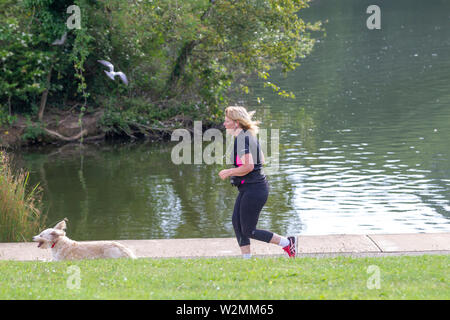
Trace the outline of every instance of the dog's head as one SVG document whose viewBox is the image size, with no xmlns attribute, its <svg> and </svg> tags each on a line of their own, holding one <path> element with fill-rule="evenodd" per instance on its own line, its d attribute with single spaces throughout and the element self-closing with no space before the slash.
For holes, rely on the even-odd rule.
<svg viewBox="0 0 450 320">
<path fill-rule="evenodd" d="M 33 237 L 33 241 L 38 243 L 38 248 L 45 249 L 52 247 L 58 240 L 61 237 L 65 236 L 66 223 L 67 219 L 65 218 L 64 220 L 60 222 L 53 228 L 49 228 L 43 231 L 38 235 Z"/>
</svg>

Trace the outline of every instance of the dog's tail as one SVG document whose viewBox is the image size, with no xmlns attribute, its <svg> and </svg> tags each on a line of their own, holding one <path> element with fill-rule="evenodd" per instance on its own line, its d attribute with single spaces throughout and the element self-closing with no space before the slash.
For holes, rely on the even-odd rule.
<svg viewBox="0 0 450 320">
<path fill-rule="evenodd" d="M 116 242 L 116 243 L 123 253 L 125 253 L 126 257 L 133 259 L 134 259 L 138 258 L 136 256 L 131 249 L 121 243 Z"/>
<path fill-rule="evenodd" d="M 136 259 L 137 258 L 133 252 L 128 248 L 125 248 L 125 250 L 129 258 L 134 259 Z"/>
<path fill-rule="evenodd" d="M 129 256 L 129 258 L 134 259 L 138 258 L 136 256 L 130 249 L 126 248 L 127 250 L 127 252 Z"/>
</svg>

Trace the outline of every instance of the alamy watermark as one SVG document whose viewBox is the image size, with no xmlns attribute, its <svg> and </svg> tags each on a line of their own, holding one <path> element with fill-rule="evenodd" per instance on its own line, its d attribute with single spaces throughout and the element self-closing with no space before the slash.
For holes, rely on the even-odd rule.
<svg viewBox="0 0 450 320">
<path fill-rule="evenodd" d="M 66 22 L 66 25 L 69 30 L 76 29 L 81 29 L 81 11 L 79 6 L 75 5 L 72 5 L 68 7 L 66 13 L 71 14 L 68 18 Z"/>
<path fill-rule="evenodd" d="M 68 267 L 66 273 L 69 275 L 66 281 L 66 287 L 71 290 L 79 290 L 81 287 L 81 271 L 79 267 L 74 265 Z"/>
<path fill-rule="evenodd" d="M 367 8 L 366 12 L 367 14 L 371 14 L 366 21 L 366 25 L 369 30 L 377 29 L 381 29 L 381 10 L 379 6 L 375 5 L 371 5 Z"/>
<path fill-rule="evenodd" d="M 374 265 L 369 265 L 371 266 L 368 266 L 366 271 L 370 276 L 367 281 L 366 284 L 367 288 L 370 290 L 376 289 L 380 289 L 381 287 L 381 280 L 380 269 L 378 266 Z"/>
<path fill-rule="evenodd" d="M 233 164 L 233 160 L 232 155 L 233 151 L 234 137 L 228 134 L 224 139 L 224 133 L 218 129 L 211 128 L 202 133 L 202 121 L 194 121 L 194 126 L 193 135 L 188 129 L 178 129 L 174 130 L 171 136 L 171 141 L 181 141 L 173 147 L 171 153 L 171 159 L 174 164 L 217 164 L 221 165 L 226 164 Z M 279 129 L 259 129 L 257 136 L 264 161 L 264 173 L 271 174 L 277 172 L 279 168 Z M 256 146 L 251 143 L 248 146 L 255 162 L 257 161 Z M 245 139 L 237 139 L 238 143 L 238 150 L 243 150 L 245 147 Z M 205 142 L 211 142 L 205 147 L 203 146 Z M 270 146 L 270 155 L 268 152 L 268 146 Z"/>
</svg>

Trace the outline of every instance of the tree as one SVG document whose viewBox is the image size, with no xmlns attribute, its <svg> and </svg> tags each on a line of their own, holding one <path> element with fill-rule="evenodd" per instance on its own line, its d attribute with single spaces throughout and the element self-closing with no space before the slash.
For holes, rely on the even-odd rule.
<svg viewBox="0 0 450 320">
<path fill-rule="evenodd" d="M 172 89 L 177 86 L 179 80 L 183 76 L 185 86 L 193 85 L 201 92 L 208 97 L 208 89 L 214 96 L 212 100 L 217 103 L 224 100 L 228 88 L 235 82 L 242 91 L 247 92 L 246 81 L 250 75 L 255 74 L 281 96 L 292 96 L 270 81 L 269 71 L 279 67 L 285 73 L 293 70 L 300 65 L 298 59 L 304 57 L 312 51 L 314 41 L 309 32 L 321 30 L 321 23 L 307 24 L 298 15 L 299 11 L 307 6 L 309 1 L 283 0 L 245 0 L 237 1 L 211 0 L 208 5 L 204 6 L 203 13 L 197 16 L 191 38 L 186 41 L 182 42 L 169 79 L 167 87 Z"/>
<path fill-rule="evenodd" d="M 172 103 L 165 105 L 173 108 L 173 100 L 188 104 L 202 105 L 204 117 L 217 115 L 229 99 L 231 90 L 236 91 L 240 94 L 249 92 L 247 84 L 249 78 L 255 75 L 264 81 L 265 85 L 281 96 L 293 98 L 293 93 L 287 92 L 271 81 L 270 72 L 279 68 L 285 73 L 296 69 L 299 65 L 299 59 L 303 58 L 311 52 L 315 41 L 311 35 L 312 31 L 322 31 L 321 22 L 305 23 L 299 16 L 300 10 L 307 7 L 309 0 L 203 0 L 189 1 L 167 0 L 156 0 L 149 2 L 133 2 L 126 11 L 118 4 L 109 4 L 111 45 L 113 45 L 110 56 L 114 55 L 134 78 L 135 85 L 130 91 L 140 90 L 141 97 L 150 95 L 160 101 L 170 99 Z M 120 39 L 127 39 L 125 46 Z M 121 44 L 120 48 L 114 44 Z"/>
<path fill-rule="evenodd" d="M 40 44 L 41 40 L 26 29 L 16 17 L 10 16 L 6 16 L 0 26 L 0 68 L 1 72 L 0 81 L 0 101 L 6 101 L 7 113 L 9 117 L 13 114 L 13 105 L 19 101 L 30 103 L 45 90 L 46 69 L 47 69 L 51 59 L 51 55 L 47 52 L 39 50 L 31 50 Z M 0 124 L 7 119 L 4 105 L 0 111 Z"/>
<path fill-rule="evenodd" d="M 3 0 L 11 3 L 11 7 L 22 14 L 16 18 L 0 11 L 0 18 L 14 19 L 18 28 L 1 32 L 0 67 L 9 71 L 0 75 L 0 96 L 11 105 L 20 106 L 28 113 L 36 113 L 42 118 L 46 103 L 59 107 L 69 100 L 82 106 L 81 114 L 87 105 L 107 109 L 105 123 L 112 126 L 118 123 L 120 128 L 127 128 L 128 124 L 143 125 L 169 119 L 180 113 L 215 121 L 221 116 L 222 107 L 227 103 L 233 91 L 239 94 L 248 93 L 248 79 L 255 75 L 276 93 L 285 97 L 294 96 L 271 81 L 269 73 L 279 69 L 286 74 L 300 66 L 299 61 L 313 50 L 314 41 L 310 33 L 321 30 L 321 23 L 305 23 L 299 16 L 300 11 L 308 6 L 309 0 L 154 0 L 150 1 L 130 0 L 99 1 L 83 0 L 24 0 L 20 2 Z M 112 81 L 104 76 L 103 67 L 96 61 L 100 59 L 111 61 L 117 69 L 124 72 L 130 80 L 128 86 Z M 67 7 L 73 4 L 81 7 L 81 30 L 66 30 Z M 49 45 L 60 36 L 68 31 L 66 44 L 60 48 Z M 27 37 L 26 47 L 21 46 L 20 37 Z M 27 72 L 21 72 L 25 64 Z"/>
</svg>

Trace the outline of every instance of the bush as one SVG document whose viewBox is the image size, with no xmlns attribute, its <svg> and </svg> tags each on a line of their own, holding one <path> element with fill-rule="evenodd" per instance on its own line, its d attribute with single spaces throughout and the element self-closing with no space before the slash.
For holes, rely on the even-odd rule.
<svg viewBox="0 0 450 320">
<path fill-rule="evenodd" d="M 42 212 L 41 198 L 42 194 L 41 189 L 38 185 L 34 186 L 30 191 L 28 185 L 29 173 L 21 170 L 14 174 L 8 157 L 4 152 L 0 152 L 0 242 L 9 242 L 30 241 L 33 235 L 38 234 L 42 228 L 45 218 Z"/>
</svg>

